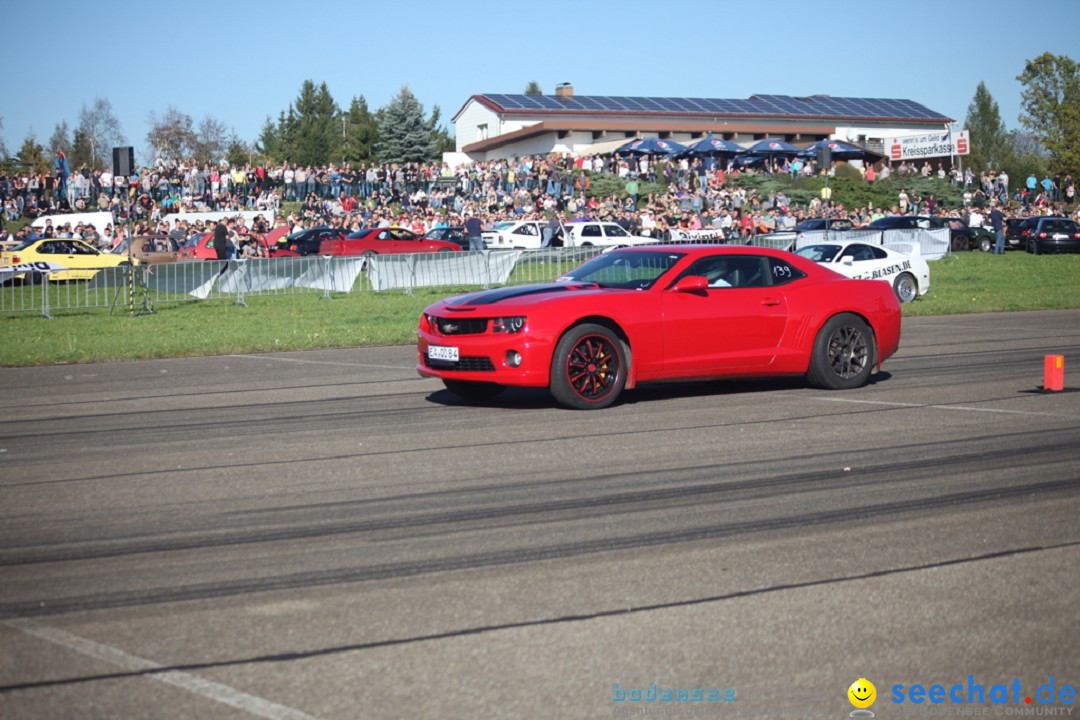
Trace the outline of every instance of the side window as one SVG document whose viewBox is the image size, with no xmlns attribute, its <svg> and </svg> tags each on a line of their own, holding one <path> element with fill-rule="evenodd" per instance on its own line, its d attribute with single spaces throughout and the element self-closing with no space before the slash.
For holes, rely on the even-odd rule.
<svg viewBox="0 0 1080 720">
<path fill-rule="evenodd" d="M 531 224 L 527 224 L 520 227 L 515 233 L 518 234 L 530 236 L 534 236 L 538 235 L 538 231 L 535 225 Z"/>
<path fill-rule="evenodd" d="M 629 235 L 622 227 L 618 225 L 613 224 L 605 226 L 606 232 L 609 237 L 625 237 Z"/>
<path fill-rule="evenodd" d="M 883 252 L 877 252 L 875 248 L 871 246 L 863 244 L 851 244 L 844 252 L 845 256 L 850 255 L 854 261 L 858 262 L 884 258 L 887 255 Z"/>
<path fill-rule="evenodd" d="M 597 237 L 601 236 L 601 228 L 597 225 L 586 225 L 582 227 L 581 236 L 584 237 Z"/>
<path fill-rule="evenodd" d="M 803 272 L 789 263 L 779 258 L 769 258 L 771 285 L 781 285 L 806 276 Z"/>
<path fill-rule="evenodd" d="M 680 277 L 691 275 L 703 276 L 707 279 L 710 288 L 746 288 L 763 287 L 772 284 L 768 271 L 768 257 L 724 254 L 702 258 L 694 262 Z"/>
</svg>

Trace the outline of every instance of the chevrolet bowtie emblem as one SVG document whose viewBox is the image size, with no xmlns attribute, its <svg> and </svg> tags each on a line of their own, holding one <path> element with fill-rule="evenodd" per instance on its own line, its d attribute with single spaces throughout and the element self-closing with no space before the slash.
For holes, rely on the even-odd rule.
<svg viewBox="0 0 1080 720">
<path fill-rule="evenodd" d="M 442 332 L 445 334 L 451 334 L 455 333 L 459 330 L 459 326 L 455 324 L 451 323 L 445 323 L 442 327 Z"/>
</svg>

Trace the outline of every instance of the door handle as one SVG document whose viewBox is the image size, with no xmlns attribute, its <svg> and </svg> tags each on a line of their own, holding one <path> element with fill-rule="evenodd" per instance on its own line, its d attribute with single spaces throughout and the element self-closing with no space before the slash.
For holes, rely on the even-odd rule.
<svg viewBox="0 0 1080 720">
<path fill-rule="evenodd" d="M 781 298 L 774 298 L 770 297 L 763 300 L 762 304 L 766 306 L 776 306 L 781 304 Z"/>
</svg>

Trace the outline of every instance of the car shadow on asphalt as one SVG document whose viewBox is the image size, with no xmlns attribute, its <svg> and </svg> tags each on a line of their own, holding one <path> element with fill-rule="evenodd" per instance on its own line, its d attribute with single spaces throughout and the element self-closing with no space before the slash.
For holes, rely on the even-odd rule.
<svg viewBox="0 0 1080 720">
<path fill-rule="evenodd" d="M 769 392 L 787 391 L 800 389 L 813 390 L 802 376 L 783 377 L 647 383 L 632 390 L 625 390 L 611 407 L 615 408 L 644 403 L 653 403 L 697 397 L 760 394 L 767 396 Z M 468 401 L 445 389 L 431 393 L 425 399 L 429 402 L 450 407 L 474 407 L 513 410 L 562 409 L 545 388 L 508 387 L 496 397 L 480 401 Z M 888 371 L 872 374 L 867 385 L 871 386 L 890 380 L 892 376 Z M 823 390 L 816 392 L 831 392 Z"/>
</svg>

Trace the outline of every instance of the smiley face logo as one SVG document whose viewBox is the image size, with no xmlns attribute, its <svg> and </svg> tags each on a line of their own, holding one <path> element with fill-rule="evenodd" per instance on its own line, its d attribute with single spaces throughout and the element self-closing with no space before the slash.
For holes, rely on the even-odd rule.
<svg viewBox="0 0 1080 720">
<path fill-rule="evenodd" d="M 864 678 L 860 678 L 851 685 L 848 690 L 848 697 L 851 703 L 857 708 L 864 709 L 870 707 L 876 699 L 876 689 L 874 685 Z"/>
</svg>

